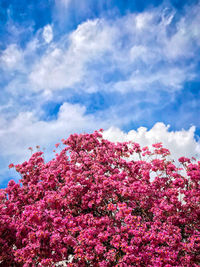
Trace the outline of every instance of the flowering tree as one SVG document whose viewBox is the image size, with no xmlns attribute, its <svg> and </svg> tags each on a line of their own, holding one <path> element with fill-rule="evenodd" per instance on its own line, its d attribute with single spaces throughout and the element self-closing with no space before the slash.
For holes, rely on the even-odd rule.
<svg viewBox="0 0 200 267">
<path fill-rule="evenodd" d="M 55 266 L 58 261 L 68 260 L 71 256 L 71 262 L 67 266 L 174 266 L 199 266 L 200 260 L 200 162 L 182 157 L 179 161 L 186 174 L 169 159 L 169 151 L 162 147 L 161 143 L 155 144 L 150 148 L 140 148 L 139 144 L 128 142 L 116 144 L 103 139 L 100 130 L 90 134 L 75 134 L 62 141 L 65 146 L 60 153 L 56 154 L 54 159 L 45 164 L 41 151 L 34 153 L 28 162 L 14 166 L 23 178 L 17 183 L 11 180 L 6 189 L 0 191 L 0 266 Z M 134 156 L 138 155 L 137 161 Z M 14 167 L 11 163 L 10 167 Z"/>
</svg>

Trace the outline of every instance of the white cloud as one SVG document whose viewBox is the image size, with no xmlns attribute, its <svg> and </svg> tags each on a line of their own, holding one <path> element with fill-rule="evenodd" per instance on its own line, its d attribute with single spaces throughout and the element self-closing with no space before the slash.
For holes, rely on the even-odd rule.
<svg viewBox="0 0 200 267">
<path fill-rule="evenodd" d="M 73 57 L 70 57 L 68 53 L 58 48 L 56 48 L 47 54 L 43 56 L 42 60 L 35 65 L 34 68 L 29 77 L 29 80 L 35 90 L 53 90 L 57 89 L 57 90 L 61 89 L 75 85 L 75 83 L 79 81 L 82 76 L 82 71 L 78 62 L 74 61 Z"/>
<path fill-rule="evenodd" d="M 16 44 L 9 45 L 3 52 L 0 59 L 2 68 L 7 69 L 11 71 L 16 69 L 26 74 L 22 83 L 27 85 L 27 90 L 36 92 L 43 91 L 49 94 L 54 91 L 70 88 L 79 88 L 88 92 L 100 90 L 120 91 L 122 93 L 140 90 L 144 91 L 155 90 L 180 90 L 185 82 L 195 78 L 194 65 L 185 64 L 179 65 L 177 63 L 181 58 L 183 63 L 185 58 L 190 58 L 194 56 L 195 48 L 199 44 L 200 32 L 197 26 L 199 22 L 198 12 L 193 10 L 200 10 L 199 6 L 196 6 L 191 10 L 174 25 L 173 34 L 169 35 L 168 30 L 172 23 L 175 15 L 175 10 L 171 8 L 155 8 L 145 12 L 137 14 L 129 14 L 121 18 L 109 21 L 105 19 L 101 19 L 89 20 L 79 25 L 77 29 L 66 35 L 56 42 L 52 43 L 53 34 L 51 25 L 46 25 L 42 30 L 42 34 L 47 46 L 43 53 L 39 58 L 36 51 L 43 45 L 36 37 L 31 40 L 23 52 Z M 122 74 L 123 78 L 106 84 L 104 77 L 111 69 L 116 69 Z M 22 78 L 19 76 L 12 76 L 11 83 L 20 84 Z M 68 5 L 71 1 L 64 1 Z M 99 64 L 103 66 L 101 70 Z"/>
<path fill-rule="evenodd" d="M 43 56 L 42 60 L 34 66 L 33 70 L 30 75 L 29 78 L 30 83 L 35 90 L 39 91 L 44 90 L 44 91 L 49 90 L 57 90 L 73 86 L 77 83 L 82 79 L 83 75 L 82 63 L 80 62 L 67 51 L 64 51 L 58 48 L 55 48 L 50 52 Z"/>
<path fill-rule="evenodd" d="M 65 35 L 62 39 L 49 48 L 38 63 L 32 66 L 32 70 L 29 77 L 31 88 L 39 90 L 59 90 L 74 87 L 78 87 L 88 91 L 92 88 L 96 90 L 101 90 L 105 86 L 103 77 L 109 69 L 116 68 L 123 74 L 123 79 L 116 82 L 111 82 L 110 87 L 106 86 L 106 90 L 116 90 L 122 92 L 138 90 L 154 90 L 154 89 L 174 91 L 179 90 L 185 82 L 195 78 L 194 69 L 195 65 L 186 64 L 178 65 L 181 57 L 182 63 L 186 59 L 194 57 L 194 52 L 200 38 L 200 32 L 197 26 L 199 22 L 199 17 L 197 14 L 192 17 L 193 11 L 189 11 L 187 16 L 183 17 L 174 25 L 171 25 L 176 14 L 174 9 L 160 7 L 138 14 L 129 14 L 119 19 L 107 21 L 106 19 L 101 19 L 89 20 L 79 25 L 76 30 L 69 35 Z M 50 42 L 51 38 L 47 33 L 46 41 Z M 49 24 L 46 29 L 51 33 L 51 28 Z M 170 27 L 173 28 L 173 33 L 168 33 Z M 98 64 L 106 66 L 100 70 Z M 190 22 L 193 26 L 194 30 L 189 26 Z"/>
<path fill-rule="evenodd" d="M 71 43 L 70 45 L 70 49 L 83 57 L 99 56 L 98 52 L 99 53 L 109 50 L 113 48 L 114 35 L 116 31 L 111 26 L 110 28 L 106 21 L 99 19 L 95 19 L 97 20 L 89 20 L 78 26 L 78 27 L 70 36 Z"/>
<path fill-rule="evenodd" d="M 42 34 L 44 39 L 46 43 L 50 43 L 52 41 L 53 37 L 53 33 L 51 25 L 47 24 L 49 25 L 47 25 L 44 27 L 43 32 Z"/>
<path fill-rule="evenodd" d="M 21 49 L 15 44 L 11 44 L 3 51 L 0 57 L 0 66 L 1 68 L 11 70 L 11 71 L 16 69 L 20 69 L 22 65 L 23 61 L 23 53 Z"/>
<path fill-rule="evenodd" d="M 165 89 L 169 91 L 177 90 L 182 88 L 182 84 L 185 82 L 186 78 L 188 81 L 194 79 L 195 75 L 190 73 L 189 70 L 187 74 L 186 68 L 181 68 L 173 67 L 171 68 L 161 69 L 156 72 L 143 71 L 143 73 L 140 72 L 142 71 L 137 70 L 131 74 L 131 75 L 128 80 L 116 82 L 113 86 L 112 90 L 116 90 L 121 92 L 122 93 L 126 93 L 124 92 L 130 91 L 131 87 L 134 91 L 149 91 L 147 90 L 158 91 L 163 90 Z"/>
<path fill-rule="evenodd" d="M 167 126 L 163 123 L 160 122 L 155 124 L 149 131 L 146 127 L 141 127 L 136 130 L 132 130 L 127 133 L 123 132 L 118 128 L 112 127 L 107 130 L 103 133 L 104 138 L 109 140 L 113 142 L 119 142 L 132 141 L 138 143 L 143 147 L 146 146 L 150 146 L 155 143 L 162 142 L 164 147 L 168 148 L 170 150 L 172 159 L 177 159 L 182 156 L 192 157 L 196 157 L 200 160 L 200 143 L 196 141 L 194 137 L 195 132 L 195 128 L 193 125 L 189 130 L 171 131 L 169 129 L 169 125 Z"/>
<path fill-rule="evenodd" d="M 105 26 L 104 21 L 96 20 L 92 21 L 90 20 L 78 26 L 76 30 L 70 34 L 69 39 L 69 45 L 66 49 L 62 47 L 62 43 L 55 46 L 42 57 L 41 61 L 34 66 L 29 78 L 33 88 L 37 90 L 57 90 L 69 87 L 75 86 L 79 82 L 81 82 L 86 74 L 88 75 L 85 65 L 96 57 L 100 58 L 104 52 L 112 48 L 113 37 L 114 33 L 111 33 L 108 26 Z"/>
<path fill-rule="evenodd" d="M 85 115 L 86 108 L 78 104 L 73 105 L 68 103 L 63 103 L 59 110 L 58 116 L 55 120 L 47 121 L 42 120 L 38 118 L 34 112 L 23 112 L 19 113 L 17 117 L 12 120 L 8 120 L 1 118 L 0 123 L 0 154 L 5 157 L 9 157 L 11 161 L 12 160 L 19 161 L 24 159 L 25 153 L 28 147 L 38 145 L 46 147 L 52 146 L 63 138 L 67 138 L 69 134 L 74 132 L 95 130 L 98 126 L 99 121 L 92 115 Z"/>
<path fill-rule="evenodd" d="M 200 10 L 200 5 L 198 4 L 190 8 L 189 12 L 186 12 L 185 16 L 181 17 L 179 21 L 176 24 L 176 31 L 170 38 L 162 40 L 165 48 L 164 49 L 166 55 L 169 59 L 190 58 L 195 56 L 198 48 L 200 45 L 200 29 L 199 31 L 200 18 L 199 14 Z"/>
<path fill-rule="evenodd" d="M 129 14 L 120 18 L 111 20 L 99 19 L 85 21 L 69 34 L 64 35 L 61 39 L 56 42 L 52 43 L 53 35 L 52 26 L 48 24 L 36 34 L 23 51 L 15 44 L 9 45 L 2 53 L 0 57 L 1 67 L 11 72 L 16 69 L 26 74 L 23 78 L 23 84 L 27 84 L 27 90 L 32 91 L 43 91 L 48 92 L 72 88 L 80 89 L 88 92 L 100 90 L 120 91 L 122 93 L 140 90 L 145 91 L 164 90 L 173 91 L 180 90 L 185 82 L 195 78 L 195 63 L 190 64 L 184 59 L 193 59 L 196 49 L 200 46 L 199 15 L 200 7 L 197 5 L 188 10 L 184 16 L 177 20 L 176 25 L 173 21 L 176 15 L 176 11 L 172 8 L 163 8 L 163 6 L 158 7 L 145 12 Z M 123 78 L 116 81 L 110 81 L 109 84 L 105 83 L 104 75 L 116 68 Z M 41 31 L 47 46 L 42 48 L 43 52 L 38 56 L 36 51 L 44 45 L 37 39 L 37 35 Z M 19 74 L 18 76 L 12 76 L 12 83 L 19 84 L 21 78 Z M 62 5 L 69 5 L 70 1 L 63 0 Z M 194 60 L 198 59 L 197 53 Z M 180 59 L 182 63 L 179 66 Z"/>
<path fill-rule="evenodd" d="M 148 12 L 143 12 L 145 13 L 141 13 L 136 16 L 135 20 L 136 24 L 136 28 L 140 30 L 144 29 L 145 28 L 149 28 L 149 24 L 151 23 L 153 18 L 153 14 Z"/>
</svg>

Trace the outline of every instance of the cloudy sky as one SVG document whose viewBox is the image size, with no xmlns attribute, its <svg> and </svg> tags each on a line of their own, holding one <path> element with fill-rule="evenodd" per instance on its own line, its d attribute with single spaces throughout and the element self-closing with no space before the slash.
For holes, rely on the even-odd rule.
<svg viewBox="0 0 200 267">
<path fill-rule="evenodd" d="M 18 177 L 14 171 L 8 169 L 9 162 L 16 164 L 22 162 L 30 157 L 29 147 L 39 146 L 45 149 L 46 161 L 51 158 L 55 143 L 75 132 L 92 132 L 101 128 L 105 129 L 105 137 L 112 140 L 135 140 L 143 145 L 161 141 L 167 146 L 172 149 L 175 157 L 183 155 L 194 156 L 200 154 L 200 115 L 200 1 L 188 1 L 178 0 L 164 1 L 154 0 L 150 1 L 134 0 L 45 0 L 41 1 L 29 0 L 1 0 L 0 5 L 0 164 L 0 187 L 5 187 L 9 179 Z"/>
</svg>

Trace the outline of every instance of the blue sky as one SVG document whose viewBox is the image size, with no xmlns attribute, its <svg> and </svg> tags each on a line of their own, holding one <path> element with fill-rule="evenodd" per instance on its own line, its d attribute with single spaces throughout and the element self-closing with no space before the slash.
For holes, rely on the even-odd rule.
<svg viewBox="0 0 200 267">
<path fill-rule="evenodd" d="M 200 1 L 172 1 L 110 0 L 45 0 L 41 1 L 1 0 L 0 5 L 0 121 L 0 187 L 5 187 L 10 178 L 18 179 L 14 170 L 8 170 L 8 164 L 12 162 L 16 164 L 31 157 L 27 147 L 39 145 L 46 150 L 46 161 L 51 158 L 55 143 L 75 132 L 92 132 L 97 129 L 103 128 L 108 131 L 112 128 L 119 134 L 119 129 L 126 133 L 132 130 L 136 131 L 137 136 L 144 137 L 138 129 L 142 126 L 147 128 L 145 134 L 152 137 L 148 140 L 153 142 L 153 137 L 165 137 L 165 141 L 173 139 L 176 144 L 183 142 L 188 144 L 184 148 L 192 154 L 199 152 L 200 119 L 199 121 L 200 101 Z M 110 134 L 115 135 L 112 130 Z"/>
</svg>

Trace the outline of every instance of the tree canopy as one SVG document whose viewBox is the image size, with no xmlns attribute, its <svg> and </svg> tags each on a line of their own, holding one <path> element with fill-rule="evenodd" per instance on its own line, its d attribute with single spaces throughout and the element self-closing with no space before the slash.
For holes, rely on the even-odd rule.
<svg viewBox="0 0 200 267">
<path fill-rule="evenodd" d="M 200 161 L 183 157 L 179 159 L 179 165 L 169 158 L 170 152 L 159 143 L 155 144 L 150 147 L 141 148 L 139 144 L 133 142 L 113 143 L 104 139 L 100 130 L 90 134 L 74 134 L 62 142 L 64 146 L 60 153 L 55 154 L 55 158 L 45 164 L 42 152 L 38 151 L 32 155 L 30 159 L 22 164 L 15 165 L 11 164 L 22 177 L 17 184 L 14 180 L 9 181 L 8 188 L 0 190 L 0 266 L 54 266 L 61 261 L 66 261 L 67 266 L 98 266 L 102 267 L 117 266 L 180 266 L 199 266 L 200 260 Z"/>
</svg>

